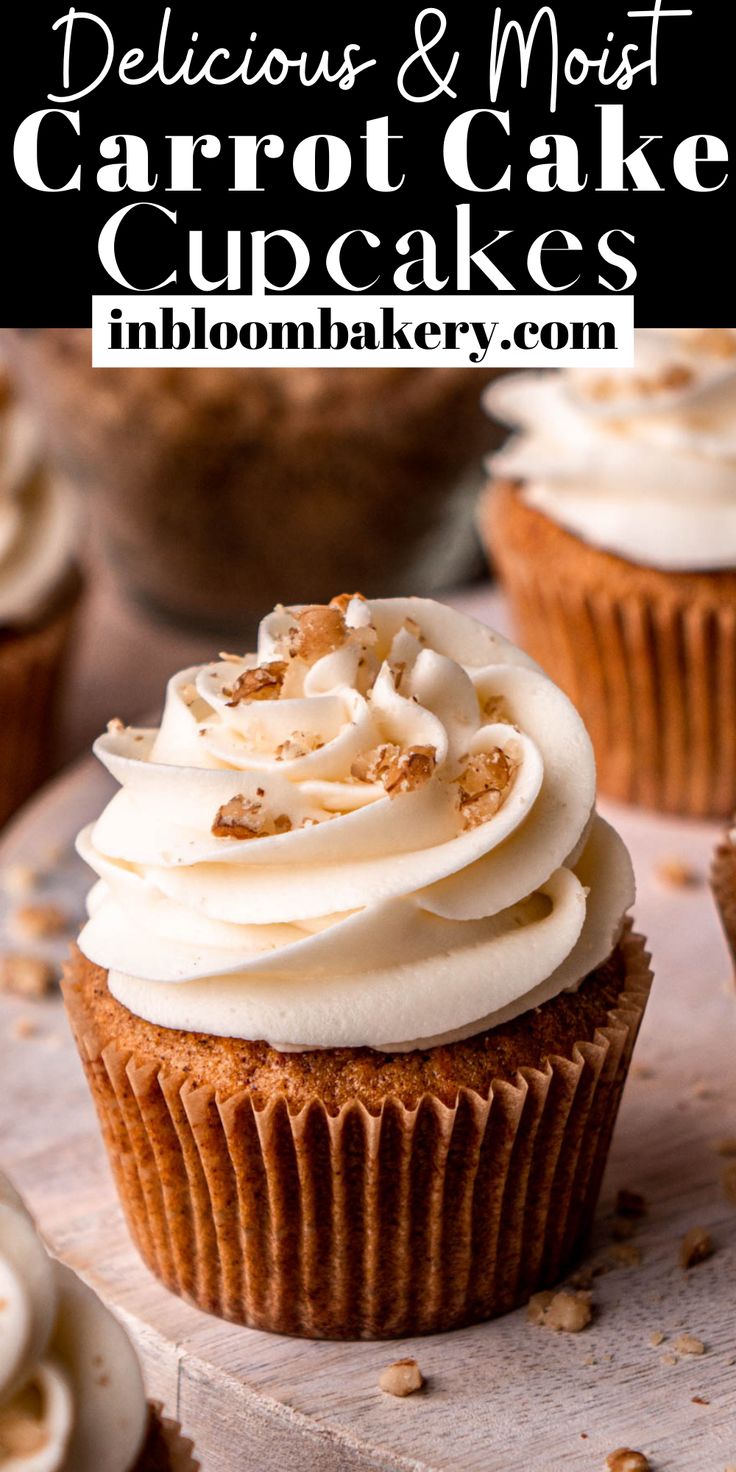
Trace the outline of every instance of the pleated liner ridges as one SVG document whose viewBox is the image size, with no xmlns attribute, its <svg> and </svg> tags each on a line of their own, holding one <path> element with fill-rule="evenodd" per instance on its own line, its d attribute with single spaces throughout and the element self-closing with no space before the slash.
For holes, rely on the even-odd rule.
<svg viewBox="0 0 736 1472">
<path fill-rule="evenodd" d="M 589 1229 L 630 1057 L 652 980 L 642 939 L 629 933 L 624 938 L 627 982 L 607 1026 L 576 1046 L 572 1058 L 553 1058 L 543 1070 L 523 1069 L 514 1083 L 497 1082 L 488 1100 L 463 1089 L 453 1108 L 428 1095 L 412 1110 L 388 1096 L 377 1116 L 351 1101 L 333 1117 L 317 1098 L 292 1116 L 280 1095 L 258 1111 L 246 1092 L 225 1099 L 85 1034 L 79 1008 L 71 1007 L 72 1019 L 131 1232 L 144 1260 L 169 1288 L 211 1313 L 258 1328 L 304 1336 L 337 1338 L 386 1337 L 448 1329 L 511 1310 L 537 1289 L 557 1281 L 577 1252 Z"/>
<path fill-rule="evenodd" d="M 177 1422 L 165 1417 L 160 1403 L 152 1402 L 150 1406 L 149 1426 L 145 1444 L 133 1472 L 200 1472 L 200 1463 L 194 1456 L 193 1444 L 189 1438 L 184 1437 Z"/>
<path fill-rule="evenodd" d="M 52 753 L 53 715 L 66 650 L 74 618 L 74 607 L 66 608 L 44 626 L 0 640 L 0 705 L 2 712 L 0 723 L 0 826 L 48 775 Z"/>
<path fill-rule="evenodd" d="M 662 811 L 697 817 L 726 816 L 736 808 L 736 574 L 722 573 L 718 582 L 711 575 L 667 575 L 652 569 L 636 569 L 622 560 L 589 548 L 501 489 L 488 512 L 492 554 L 509 600 L 519 642 L 569 695 L 581 713 L 595 746 L 600 790 L 613 798 Z"/>
</svg>

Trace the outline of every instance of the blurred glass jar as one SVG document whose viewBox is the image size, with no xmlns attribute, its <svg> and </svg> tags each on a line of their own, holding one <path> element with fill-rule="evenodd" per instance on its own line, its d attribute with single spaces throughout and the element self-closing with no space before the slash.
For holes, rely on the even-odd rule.
<svg viewBox="0 0 736 1472">
<path fill-rule="evenodd" d="M 494 433 L 478 404 L 491 373 L 473 369 L 92 369 L 89 332 L 69 329 L 4 330 L 4 347 L 21 389 L 35 413 L 53 464 L 92 497 L 107 547 L 129 591 L 155 611 L 194 627 L 237 630 L 276 601 L 323 601 L 338 591 L 358 589 L 374 596 L 436 592 L 466 579 L 478 569 L 478 546 L 472 518 L 482 459 Z"/>
</svg>

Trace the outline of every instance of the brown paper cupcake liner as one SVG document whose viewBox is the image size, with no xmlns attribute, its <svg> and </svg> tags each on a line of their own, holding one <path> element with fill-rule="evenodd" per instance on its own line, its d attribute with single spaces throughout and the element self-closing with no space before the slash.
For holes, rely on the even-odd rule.
<svg viewBox="0 0 736 1472">
<path fill-rule="evenodd" d="M 711 870 L 711 887 L 726 938 L 736 970 L 736 848 L 729 838 L 725 837 L 716 849 Z"/>
<path fill-rule="evenodd" d="M 199 1472 L 200 1464 L 194 1457 L 192 1441 L 183 1436 L 178 1423 L 164 1416 L 162 1404 L 151 1401 L 149 1409 L 149 1419 L 146 1437 L 141 1453 L 131 1472 Z"/>
<path fill-rule="evenodd" d="M 512 487 L 497 487 L 481 509 L 481 522 L 510 604 L 520 643 L 574 701 L 590 733 L 596 754 L 600 790 L 610 797 L 661 811 L 697 817 L 730 815 L 736 807 L 736 574 L 670 574 L 639 567 L 587 545 L 522 502 Z"/>
<path fill-rule="evenodd" d="M 55 708 L 63 673 L 64 659 L 70 640 L 80 587 L 76 587 L 61 610 L 38 628 L 0 634 L 0 827 L 50 773 L 53 754 Z"/>
<path fill-rule="evenodd" d="M 223 1097 L 104 1039 L 73 985 L 65 984 L 66 1001 L 131 1232 L 145 1263 L 173 1291 L 211 1313 L 257 1328 L 310 1337 L 379 1338 L 443 1331 L 508 1311 L 559 1279 L 582 1245 L 590 1226 L 627 1070 L 652 979 L 643 940 L 627 930 L 621 942 L 624 983 L 606 1024 L 580 1040 L 565 1057 L 551 1056 L 538 1068 L 520 1068 L 514 1082 L 495 1081 L 487 1098 L 461 1087 L 452 1108 L 427 1093 L 413 1109 L 389 1095 L 375 1114 L 355 1099 L 331 1114 L 317 1096 L 293 1114 L 281 1093 L 257 1109 L 247 1090 Z"/>
</svg>

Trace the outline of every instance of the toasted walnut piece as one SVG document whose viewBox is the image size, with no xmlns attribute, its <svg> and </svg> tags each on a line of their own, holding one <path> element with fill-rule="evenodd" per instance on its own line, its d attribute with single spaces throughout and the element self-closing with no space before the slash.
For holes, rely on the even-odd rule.
<svg viewBox="0 0 736 1472">
<path fill-rule="evenodd" d="M 723 1191 L 728 1201 L 736 1206 L 736 1162 L 725 1167 L 722 1173 L 721 1180 Z"/>
<path fill-rule="evenodd" d="M 699 1356 L 705 1354 L 705 1346 L 703 1341 L 689 1333 L 682 1333 L 674 1342 L 673 1348 L 679 1353 L 687 1355 Z"/>
<path fill-rule="evenodd" d="M 0 992 L 26 997 L 41 998 L 47 995 L 53 987 L 56 977 L 55 968 L 43 958 L 21 953 L 11 953 L 0 957 Z"/>
<path fill-rule="evenodd" d="M 343 593 L 332 598 L 328 607 L 339 610 L 344 615 L 351 601 L 356 600 L 363 602 L 367 601 L 364 595 L 358 591 L 354 593 Z"/>
<path fill-rule="evenodd" d="M 608 1472 L 650 1472 L 650 1462 L 642 1452 L 628 1448 L 618 1448 L 607 1456 L 606 1465 Z"/>
<path fill-rule="evenodd" d="M 498 811 L 510 785 L 514 770 L 511 760 L 500 748 L 495 748 L 490 752 L 482 753 L 472 756 L 458 781 L 459 807 L 465 829 L 470 829 L 486 821 Z"/>
<path fill-rule="evenodd" d="M 436 748 L 429 746 L 412 746 L 403 751 L 388 767 L 383 774 L 381 779 L 390 797 L 416 790 L 429 781 L 436 767 Z"/>
<path fill-rule="evenodd" d="M 421 1389 L 425 1383 L 424 1378 L 415 1359 L 411 1358 L 403 1358 L 393 1363 L 381 1372 L 379 1379 L 379 1386 L 384 1392 L 397 1397 L 404 1397 Z"/>
<path fill-rule="evenodd" d="M 680 1245 L 679 1252 L 679 1262 L 682 1269 L 687 1269 L 709 1258 L 714 1253 L 714 1245 L 710 1235 L 703 1227 L 695 1226 L 686 1233 Z"/>
<path fill-rule="evenodd" d="M 241 794 L 237 795 L 219 809 L 213 822 L 211 830 L 214 836 L 242 840 L 275 835 L 290 831 L 292 826 L 291 821 L 286 814 L 272 815 L 263 809 L 263 790 L 259 789 L 258 795 L 253 799 L 247 799 Z"/>
<path fill-rule="evenodd" d="M 293 613 L 295 627 L 288 636 L 288 647 L 291 655 L 300 657 L 310 664 L 339 648 L 345 643 L 347 635 L 344 613 L 340 608 L 326 605 L 311 605 Z"/>
<path fill-rule="evenodd" d="M 577 1333 L 585 1329 L 593 1319 L 592 1296 L 588 1291 L 572 1292 L 564 1289 L 556 1292 L 547 1291 L 536 1294 L 530 1299 L 527 1309 L 527 1317 L 530 1322 L 557 1332 Z"/>
<path fill-rule="evenodd" d="M 322 748 L 324 744 L 323 739 L 314 733 L 305 733 L 301 731 L 294 731 L 286 740 L 278 745 L 275 750 L 275 759 L 280 760 L 293 760 L 302 757 Z"/>
<path fill-rule="evenodd" d="M 278 699 L 280 695 L 287 668 L 286 662 L 275 661 L 265 665 L 246 670 L 238 678 L 232 688 L 224 691 L 230 698 L 227 703 L 229 707 L 234 707 L 245 701 L 258 701 Z"/>
<path fill-rule="evenodd" d="M 658 863 L 655 870 L 656 876 L 660 881 L 670 887 L 679 888 L 690 888 L 697 887 L 701 882 L 701 877 L 697 870 L 685 861 L 675 856 L 668 856 Z"/>
<path fill-rule="evenodd" d="M 642 1218 L 647 1212 L 646 1199 L 641 1193 L 624 1188 L 618 1190 L 616 1201 L 616 1213 L 620 1216 L 635 1218 Z"/>
<path fill-rule="evenodd" d="M 68 916 L 60 907 L 52 903 L 37 903 L 21 906 L 12 914 L 11 925 L 15 934 L 25 939 L 47 938 L 63 934 L 68 929 Z"/>
<path fill-rule="evenodd" d="M 382 781 L 384 774 L 400 755 L 402 749 L 394 743 L 385 743 L 361 753 L 351 765 L 351 774 L 357 781 L 372 782 Z"/>
</svg>

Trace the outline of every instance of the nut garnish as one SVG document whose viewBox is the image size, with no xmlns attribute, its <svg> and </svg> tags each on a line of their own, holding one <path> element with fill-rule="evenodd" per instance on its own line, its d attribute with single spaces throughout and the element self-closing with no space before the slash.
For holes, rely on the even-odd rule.
<svg viewBox="0 0 736 1472">
<path fill-rule="evenodd" d="M 344 615 L 350 603 L 354 600 L 358 600 L 362 602 L 367 601 L 364 595 L 358 591 L 353 593 L 343 593 L 334 597 L 330 600 L 329 607 L 340 611 Z"/>
<path fill-rule="evenodd" d="M 68 927 L 68 917 L 60 907 L 52 903 L 32 903 L 18 907 L 12 915 L 11 926 L 15 934 L 25 939 L 47 938 L 63 934 Z"/>
<path fill-rule="evenodd" d="M 264 790 L 259 788 L 256 798 L 250 799 L 239 793 L 219 808 L 213 822 L 211 830 L 214 836 L 242 840 L 283 834 L 291 830 L 292 825 L 290 819 L 284 814 L 275 816 L 264 810 L 263 804 Z"/>
<path fill-rule="evenodd" d="M 606 1465 L 608 1472 L 650 1472 L 650 1462 L 642 1452 L 628 1448 L 618 1448 L 607 1456 Z"/>
<path fill-rule="evenodd" d="M 572 1292 L 564 1289 L 559 1291 L 543 1291 L 532 1296 L 527 1307 L 527 1318 L 531 1323 L 559 1332 L 577 1333 L 585 1329 L 593 1319 L 592 1296 L 587 1290 Z"/>
<path fill-rule="evenodd" d="M 245 671 L 240 675 L 232 687 L 223 691 L 229 698 L 227 704 L 232 708 L 244 701 L 257 701 L 279 699 L 287 667 L 284 661 L 275 661 Z"/>
<path fill-rule="evenodd" d="M 501 806 L 511 782 L 514 769 L 509 757 L 497 746 L 490 752 L 480 753 L 471 757 L 464 772 L 458 780 L 458 801 L 464 827 L 470 830 L 494 816 Z"/>
<path fill-rule="evenodd" d="M 311 664 L 345 644 L 347 633 L 344 614 L 339 607 L 318 604 L 308 606 L 293 613 L 296 626 L 288 636 L 288 648 L 291 655 L 299 657 Z"/>
<path fill-rule="evenodd" d="M 53 987 L 56 975 L 54 967 L 43 958 L 21 953 L 11 953 L 0 957 L 0 991 L 13 995 L 36 998 L 45 997 Z"/>
<path fill-rule="evenodd" d="M 286 740 L 278 745 L 275 750 L 275 760 L 292 760 L 302 757 L 320 749 L 325 745 L 323 739 L 314 733 L 307 733 L 300 731 L 294 731 Z"/>
<path fill-rule="evenodd" d="M 703 1227 L 695 1226 L 686 1233 L 680 1245 L 679 1254 L 679 1262 L 682 1269 L 687 1269 L 709 1258 L 714 1253 L 714 1245 L 710 1235 Z"/>
<path fill-rule="evenodd" d="M 411 746 L 402 751 L 396 743 L 384 743 L 379 746 L 361 754 L 351 765 L 351 774 L 357 781 L 372 782 L 381 782 L 390 797 L 422 787 L 431 777 L 436 767 L 436 749 L 430 746 Z"/>
<path fill-rule="evenodd" d="M 681 1354 L 699 1356 L 705 1354 L 705 1346 L 702 1340 L 691 1334 L 686 1332 L 678 1336 L 674 1343 L 673 1348 Z"/>
<path fill-rule="evenodd" d="M 425 1383 L 424 1378 L 415 1359 L 411 1358 L 404 1358 L 395 1362 L 383 1370 L 379 1378 L 379 1386 L 384 1392 L 397 1397 L 404 1397 L 421 1389 Z"/>
</svg>

